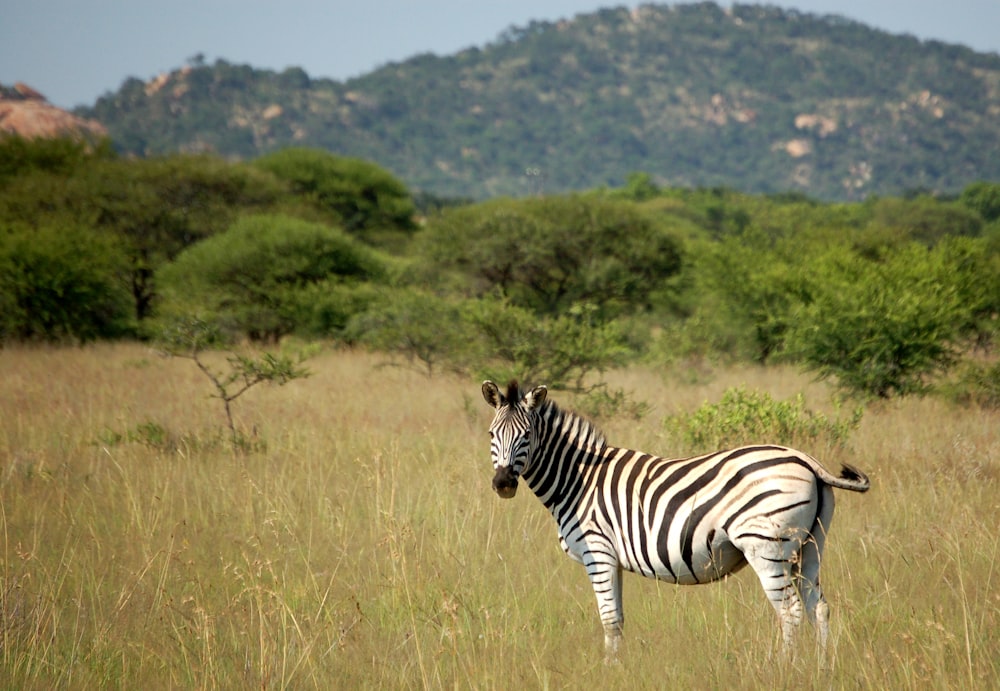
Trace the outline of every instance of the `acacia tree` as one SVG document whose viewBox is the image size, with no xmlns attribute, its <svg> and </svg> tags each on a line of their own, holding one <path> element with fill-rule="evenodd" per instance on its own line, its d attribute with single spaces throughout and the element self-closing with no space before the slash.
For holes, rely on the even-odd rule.
<svg viewBox="0 0 1000 691">
<path fill-rule="evenodd" d="M 461 322 L 461 306 L 455 301 L 412 287 L 402 289 L 386 289 L 365 309 L 352 317 L 346 330 L 346 338 L 395 357 L 401 357 L 407 365 L 421 370 L 429 377 L 443 368 L 462 369 L 461 364 L 468 351 L 470 335 Z"/>
<path fill-rule="evenodd" d="M 573 305 L 560 315 L 539 317 L 530 310 L 514 305 L 504 299 L 487 298 L 466 302 L 462 317 L 465 332 L 472 336 L 471 348 L 465 352 L 467 367 L 478 374 L 501 380 L 515 378 L 525 381 L 545 383 L 552 388 L 584 393 L 603 384 L 588 385 L 588 377 L 624 363 L 628 354 L 624 329 L 619 322 L 602 322 L 596 319 L 596 306 L 585 304 Z"/>
<path fill-rule="evenodd" d="M 120 248 L 107 235 L 74 225 L 53 222 L 39 228 L 5 228 L 0 231 L 0 341 L 85 341 L 100 338 L 114 338 L 132 334 L 135 326 L 130 314 L 129 298 L 118 277 L 126 271 L 127 262 Z"/>
<path fill-rule="evenodd" d="M 79 163 L 63 176 L 40 170 L 28 171 L 5 184 L 0 195 L 0 221 L 8 220 L 38 227 L 54 223 L 88 226 L 116 238 L 129 260 L 129 271 L 119 277 L 133 296 L 135 319 L 142 321 L 150 315 L 157 291 L 154 279 L 156 270 L 187 247 L 226 228 L 239 213 L 269 208 L 288 195 L 287 187 L 265 172 L 206 156 L 176 156 L 167 158 L 144 160 L 110 160 L 98 157 Z"/>
<path fill-rule="evenodd" d="M 340 157 L 321 150 L 301 148 L 287 148 L 257 159 L 254 165 L 289 183 L 294 192 L 307 198 L 321 208 L 331 212 L 338 224 L 347 231 L 364 237 L 377 230 L 398 230 L 410 232 L 416 228 L 413 219 L 415 209 L 407 188 L 387 171 L 372 163 L 359 159 Z"/>
<path fill-rule="evenodd" d="M 948 253 L 912 244 L 880 262 L 866 260 L 845 249 L 834 250 L 808 267 L 810 301 L 803 309 L 789 338 L 791 350 L 822 377 L 833 377 L 841 388 L 851 393 L 882 398 L 924 392 L 928 389 L 931 376 L 945 370 L 955 361 L 962 325 L 970 322 L 969 306 L 962 301 L 962 293 L 954 279 L 955 267 L 948 259 Z"/>
<path fill-rule="evenodd" d="M 283 385 L 293 380 L 308 377 L 311 373 L 300 364 L 305 359 L 301 354 L 297 361 L 286 355 L 277 355 L 266 352 L 256 355 L 231 353 L 227 356 L 228 370 L 217 370 L 205 360 L 205 350 L 220 343 L 222 339 L 217 329 L 203 320 L 188 317 L 179 319 L 161 332 L 160 341 L 163 352 L 170 356 L 190 359 L 211 382 L 215 390 L 214 397 L 222 401 L 233 451 L 246 450 L 248 446 L 243 438 L 237 431 L 232 412 L 232 403 L 250 389 L 261 383 Z"/>
<path fill-rule="evenodd" d="M 992 183 L 984 181 L 980 181 L 968 185 L 962 192 L 960 196 L 961 203 L 976 212 L 985 222 L 992 222 L 1000 219 L 1000 183 Z"/>
<path fill-rule="evenodd" d="M 165 295 L 157 312 L 167 319 L 178 315 L 199 314 L 226 331 L 245 335 L 252 339 L 273 341 L 296 330 L 305 319 L 302 311 L 309 308 L 302 296 L 314 296 L 313 289 L 318 285 L 334 286 L 377 279 L 385 274 L 384 264 L 375 251 L 335 228 L 281 215 L 257 215 L 241 218 L 229 229 L 190 247 L 158 274 Z"/>
<path fill-rule="evenodd" d="M 515 305 L 548 315 L 562 314 L 574 304 L 586 303 L 596 306 L 601 320 L 647 305 L 651 294 L 682 266 L 678 241 L 631 203 L 594 196 L 571 196 L 515 200 L 503 199 L 446 211 L 430 222 L 425 232 L 423 251 L 431 264 L 433 273 L 454 272 L 463 277 L 474 297 L 499 291 Z"/>
</svg>

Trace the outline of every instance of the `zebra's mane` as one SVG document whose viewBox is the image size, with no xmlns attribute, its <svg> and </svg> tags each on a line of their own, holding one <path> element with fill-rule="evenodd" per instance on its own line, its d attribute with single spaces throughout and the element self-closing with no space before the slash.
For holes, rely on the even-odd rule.
<svg viewBox="0 0 1000 691">
<path fill-rule="evenodd" d="M 575 437 L 576 442 L 579 446 L 599 451 L 607 445 L 604 433 L 595 424 L 578 413 L 560 408 L 553 400 L 547 398 L 537 410 L 538 415 L 547 419 L 552 428 L 557 428 L 568 435 Z M 506 399 L 509 405 L 514 405 L 520 402 L 524 397 L 517 381 L 513 379 L 508 382 L 506 395 Z"/>
<path fill-rule="evenodd" d="M 508 383 L 507 387 L 506 398 L 507 402 L 512 405 L 518 403 L 522 398 L 522 397 L 519 385 L 516 379 L 511 379 Z"/>
<path fill-rule="evenodd" d="M 593 423 L 578 413 L 561 408 L 554 401 L 546 399 L 538 411 L 539 415 L 550 420 L 551 427 L 559 429 L 568 436 L 574 438 L 577 446 L 600 452 L 607 445 L 604 432 Z"/>
</svg>

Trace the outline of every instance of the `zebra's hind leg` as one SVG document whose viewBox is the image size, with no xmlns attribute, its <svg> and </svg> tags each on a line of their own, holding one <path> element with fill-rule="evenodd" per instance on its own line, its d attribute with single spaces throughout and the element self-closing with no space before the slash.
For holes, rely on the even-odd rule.
<svg viewBox="0 0 1000 691">
<path fill-rule="evenodd" d="M 834 493 L 830 487 L 822 487 L 822 495 L 821 508 L 811 529 L 809 537 L 804 541 L 801 551 L 800 578 L 800 592 L 804 601 L 806 616 L 815 625 L 818 647 L 825 653 L 829 636 L 829 607 L 823 595 L 820 583 L 820 567 L 827 532 L 831 523 L 834 509 Z"/>
<path fill-rule="evenodd" d="M 770 603 L 774 608 L 780 623 L 784 653 L 789 654 L 804 617 L 805 606 L 799 591 L 798 580 L 801 552 L 801 540 L 794 536 L 772 536 L 761 534 L 745 534 L 733 540 L 734 544 L 742 550 L 747 561 L 754 570 Z"/>
</svg>

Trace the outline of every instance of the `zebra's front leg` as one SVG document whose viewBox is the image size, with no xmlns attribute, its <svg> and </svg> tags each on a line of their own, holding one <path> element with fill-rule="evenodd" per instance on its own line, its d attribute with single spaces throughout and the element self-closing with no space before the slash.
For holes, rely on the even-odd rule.
<svg viewBox="0 0 1000 691">
<path fill-rule="evenodd" d="M 624 618 L 622 603 L 622 566 L 610 553 L 590 553 L 589 560 L 585 561 L 587 572 L 596 596 L 599 615 L 604 629 L 605 647 L 605 662 L 615 662 L 619 652 L 622 636 Z"/>
</svg>

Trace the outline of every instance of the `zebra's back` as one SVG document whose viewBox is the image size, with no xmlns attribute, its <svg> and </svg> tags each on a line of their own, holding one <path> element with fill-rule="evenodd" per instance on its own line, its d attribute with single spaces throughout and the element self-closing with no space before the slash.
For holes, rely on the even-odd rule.
<svg viewBox="0 0 1000 691">
<path fill-rule="evenodd" d="M 781 446 L 759 444 L 685 459 L 664 459 L 632 450 L 608 447 L 603 451 L 606 460 L 592 476 L 589 498 L 581 502 L 590 509 L 580 519 L 576 537 L 564 534 L 564 544 L 572 556 L 583 557 L 582 549 L 572 550 L 587 533 L 604 532 L 613 542 L 622 568 L 682 585 L 713 581 L 746 565 L 742 544 L 755 540 L 803 540 L 814 526 L 826 501 L 832 511 L 832 492 L 824 490 L 815 470 L 818 463 L 806 454 Z"/>
</svg>

